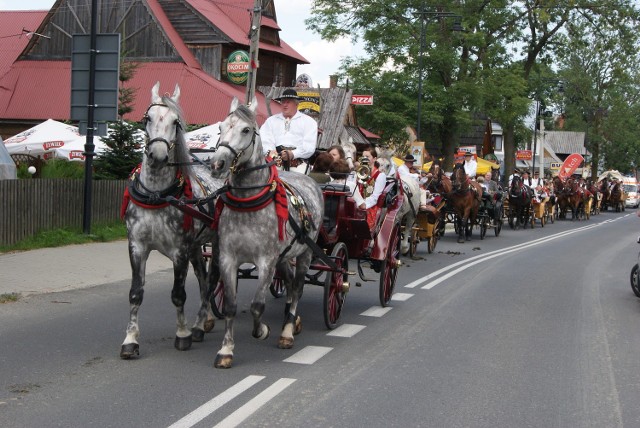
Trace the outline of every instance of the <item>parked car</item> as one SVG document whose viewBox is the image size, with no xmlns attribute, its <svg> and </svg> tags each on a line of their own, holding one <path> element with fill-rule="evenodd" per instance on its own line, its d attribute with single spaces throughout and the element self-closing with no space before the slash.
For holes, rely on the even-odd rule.
<svg viewBox="0 0 640 428">
<path fill-rule="evenodd" d="M 640 196 L 638 192 L 638 184 L 628 184 L 624 183 L 624 190 L 626 194 L 625 206 L 628 207 L 638 208 L 640 204 Z"/>
</svg>

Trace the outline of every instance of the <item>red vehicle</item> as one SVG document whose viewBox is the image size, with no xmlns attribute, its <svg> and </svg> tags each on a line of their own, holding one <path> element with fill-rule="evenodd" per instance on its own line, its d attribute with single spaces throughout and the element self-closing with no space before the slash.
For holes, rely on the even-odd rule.
<svg viewBox="0 0 640 428">
<path fill-rule="evenodd" d="M 324 286 L 323 312 L 325 323 L 328 329 L 336 329 L 346 296 L 350 288 L 348 277 L 356 274 L 349 271 L 349 259 L 356 259 L 358 264 L 358 274 L 363 281 L 375 281 L 365 277 L 362 267 L 363 262 L 367 264 L 379 275 L 379 301 L 384 308 L 391 300 L 400 263 L 400 219 L 397 214 L 403 202 L 402 186 L 399 186 L 395 178 L 388 178 L 385 190 L 379 199 L 379 217 L 375 230 L 371 232 L 366 220 L 366 212 L 357 208 L 348 188 L 342 184 L 321 184 L 325 203 L 324 219 L 314 251 L 316 257 L 307 276 L 306 283 Z M 223 317 L 221 311 L 224 297 L 223 286 L 219 283 L 212 298 L 212 310 L 219 318 Z M 281 279 L 276 276 L 270 288 L 273 297 L 280 297 L 284 295 L 285 289 Z M 238 278 L 255 279 L 252 269 L 239 269 Z M 203 255 L 208 258 L 212 253 L 206 250 Z"/>
</svg>

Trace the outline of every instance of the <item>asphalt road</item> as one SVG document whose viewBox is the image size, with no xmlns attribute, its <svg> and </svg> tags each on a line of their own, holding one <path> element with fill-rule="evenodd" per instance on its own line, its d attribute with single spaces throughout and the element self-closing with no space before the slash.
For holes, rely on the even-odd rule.
<svg viewBox="0 0 640 428">
<path fill-rule="evenodd" d="M 265 342 L 252 339 L 249 309 L 253 281 L 240 282 L 240 312 L 235 325 L 236 350 L 233 368 L 221 371 L 212 366 L 222 339 L 223 325 L 220 321 L 206 339 L 185 352 L 174 350 L 175 311 L 170 301 L 171 271 L 161 270 L 148 275 L 145 297 L 140 313 L 141 355 L 138 360 L 122 361 L 118 355 L 128 319 L 128 279 L 81 289 L 26 297 L 15 303 L 0 305 L 0 427 L 111 427 L 129 425 L 156 427 L 269 426 L 316 427 L 640 427 L 640 411 L 636 404 L 640 389 L 640 303 L 629 287 L 629 273 L 637 258 L 638 217 L 628 213 L 604 213 L 583 222 L 560 221 L 542 228 L 513 231 L 505 228 L 497 239 L 490 231 L 485 239 L 458 244 L 450 232 L 439 242 L 434 254 L 426 254 L 426 244 L 418 248 L 423 260 L 409 260 L 399 272 L 394 299 L 388 311 L 379 308 L 377 282 L 351 288 L 338 329 L 327 332 L 322 317 L 322 288 L 307 286 L 301 305 L 304 327 L 292 350 L 279 350 L 276 346 L 284 302 L 269 297 L 265 316 L 273 331 Z M 197 306 L 195 278 L 189 275 L 187 313 L 192 321 Z"/>
</svg>

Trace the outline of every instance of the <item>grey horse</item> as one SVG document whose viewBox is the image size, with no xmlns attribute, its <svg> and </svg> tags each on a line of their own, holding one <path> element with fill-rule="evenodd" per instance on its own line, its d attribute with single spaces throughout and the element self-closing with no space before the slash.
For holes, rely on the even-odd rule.
<svg viewBox="0 0 640 428">
<path fill-rule="evenodd" d="M 206 223 L 168 204 L 167 197 L 205 199 L 223 185 L 223 180 L 213 178 L 207 165 L 191 165 L 191 159 L 185 143 L 182 114 L 178 104 L 180 90 L 177 84 L 173 96 L 159 96 L 159 82 L 152 87 L 151 103 L 143 120 L 147 137 L 142 164 L 132 173 L 122 209 L 128 232 L 128 247 L 132 273 L 131 289 L 129 294 L 130 317 L 120 355 L 124 360 L 139 355 L 139 338 L 138 311 L 143 300 L 146 262 L 151 251 L 155 249 L 173 262 L 174 277 L 171 299 L 177 310 L 177 327 L 175 347 L 180 350 L 189 349 L 192 341 L 203 341 L 205 331 L 213 329 L 214 320 L 209 297 L 218 278 L 213 274 L 207 276 L 207 267 L 202 255 L 202 245 L 214 241 L 214 233 Z M 184 309 L 186 297 L 185 284 L 190 261 L 199 282 L 201 304 L 193 328 L 188 329 Z M 210 273 L 215 269 L 212 256 L 209 268 Z"/>
<path fill-rule="evenodd" d="M 287 292 L 284 323 L 278 345 L 282 349 L 292 348 L 294 340 L 293 336 L 300 327 L 296 308 L 304 286 L 305 277 L 313 257 L 313 252 L 308 243 L 316 240 L 323 216 L 324 206 L 322 193 L 316 182 L 308 176 L 294 172 L 278 172 L 274 164 L 265 159 L 255 116 L 258 101 L 254 98 L 250 106 L 240 105 L 236 98 L 232 102 L 229 116 L 220 124 L 220 140 L 216 151 L 211 159 L 212 175 L 217 176 L 230 172 L 228 183 L 230 190 L 221 196 L 216 209 L 217 228 L 219 235 L 219 260 L 224 291 L 225 336 L 215 361 L 215 368 L 228 368 L 232 366 L 234 346 L 233 325 L 237 309 L 236 294 L 238 267 L 244 263 L 252 263 L 256 266 L 259 282 L 250 309 L 254 320 L 252 334 L 256 339 L 267 339 L 270 329 L 261 320 L 265 307 L 265 299 L 267 291 L 277 270 L 284 282 Z M 291 265 L 295 259 L 295 278 Z"/>
</svg>

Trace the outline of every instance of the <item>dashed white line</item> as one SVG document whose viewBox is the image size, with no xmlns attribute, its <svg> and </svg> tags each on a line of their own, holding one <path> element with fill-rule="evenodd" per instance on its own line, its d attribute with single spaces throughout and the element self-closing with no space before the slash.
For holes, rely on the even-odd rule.
<svg viewBox="0 0 640 428">
<path fill-rule="evenodd" d="M 391 307 L 384 307 L 374 306 L 363 312 L 359 315 L 365 316 L 376 317 L 382 317 L 392 309 Z"/>
<path fill-rule="evenodd" d="M 405 301 L 409 299 L 414 296 L 414 294 L 408 293 L 394 293 L 392 296 L 391 300 L 396 301 Z"/>
<path fill-rule="evenodd" d="M 193 426 L 230 401 L 265 378 L 265 376 L 261 376 L 251 375 L 236 384 L 196 409 L 170 426 L 169 428 L 188 428 Z"/>
<path fill-rule="evenodd" d="M 329 347 L 311 346 L 307 346 L 290 357 L 282 361 L 287 362 L 301 364 L 313 364 L 333 349 L 334 348 Z"/>
<path fill-rule="evenodd" d="M 297 379 L 282 378 L 277 381 L 244 405 L 232 413 L 226 418 L 213 427 L 216 428 L 233 428 L 239 425 L 264 405 L 289 386 Z"/>
<path fill-rule="evenodd" d="M 328 336 L 343 337 L 347 338 L 352 337 L 366 327 L 364 325 L 344 324 L 326 334 Z"/>
</svg>

